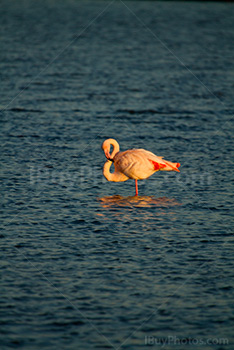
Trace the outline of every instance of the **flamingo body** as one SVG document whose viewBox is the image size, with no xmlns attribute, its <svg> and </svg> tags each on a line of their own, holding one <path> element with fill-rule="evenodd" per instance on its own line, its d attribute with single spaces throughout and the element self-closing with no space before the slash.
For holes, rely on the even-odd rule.
<svg viewBox="0 0 234 350">
<path fill-rule="evenodd" d="M 103 174 L 108 181 L 121 182 L 125 181 L 129 179 L 134 179 L 136 184 L 136 196 L 138 193 L 137 180 L 142 180 L 147 178 L 154 174 L 157 171 L 170 171 L 174 170 L 179 172 L 178 167 L 181 165 L 178 163 L 173 163 L 165 160 L 161 157 L 157 156 L 151 152 L 143 149 L 131 149 L 123 152 L 119 152 L 119 146 L 116 140 L 112 139 L 108 139 L 103 142 L 102 147 L 106 156 L 107 160 L 103 168 Z M 113 162 L 115 169 L 114 173 L 110 173 L 110 168 Z M 110 155 L 110 148 L 112 144 L 113 150 Z"/>
</svg>

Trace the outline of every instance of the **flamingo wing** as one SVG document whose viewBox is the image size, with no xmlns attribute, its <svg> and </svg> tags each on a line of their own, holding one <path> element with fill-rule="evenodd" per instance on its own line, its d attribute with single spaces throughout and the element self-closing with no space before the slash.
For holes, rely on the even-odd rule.
<svg viewBox="0 0 234 350">
<path fill-rule="evenodd" d="M 120 152 L 114 157 L 116 170 L 124 174 L 130 178 L 139 180 L 148 178 L 150 176 L 155 172 L 161 170 L 166 170 L 168 171 L 173 170 L 180 171 L 176 168 L 181 164 L 177 163 L 174 163 L 164 160 L 163 157 L 159 157 L 149 151 L 142 149 L 131 149 L 133 150 L 128 150 L 124 152 Z"/>
<path fill-rule="evenodd" d="M 115 167 L 117 171 L 123 173 L 130 178 L 139 180 L 140 179 L 145 179 L 152 175 L 156 170 L 155 166 L 149 158 L 157 157 L 153 153 L 140 149 L 133 149 L 124 152 L 120 152 L 115 156 L 114 161 Z M 162 163 L 161 158 L 156 159 Z M 154 159 L 155 163 L 157 161 Z"/>
<path fill-rule="evenodd" d="M 141 151 L 146 155 L 150 156 L 149 157 L 150 162 L 153 164 L 155 171 L 160 170 L 173 171 L 171 170 L 178 171 L 179 173 L 178 167 L 180 167 L 180 163 L 174 163 L 166 160 L 162 157 L 161 156 L 157 156 L 151 152 L 150 152 L 143 149 L 139 151 Z"/>
</svg>

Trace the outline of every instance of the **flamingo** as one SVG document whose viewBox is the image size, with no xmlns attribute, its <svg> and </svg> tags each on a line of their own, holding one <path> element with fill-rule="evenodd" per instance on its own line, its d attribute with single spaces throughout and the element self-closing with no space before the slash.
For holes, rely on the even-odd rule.
<svg viewBox="0 0 234 350">
<path fill-rule="evenodd" d="M 138 196 L 138 185 L 137 181 L 148 178 L 157 171 L 175 171 L 179 172 L 180 163 L 175 163 L 165 160 L 161 157 L 157 156 L 151 152 L 143 149 L 130 149 L 123 152 L 119 152 L 119 144 L 115 139 L 109 138 L 103 142 L 102 147 L 103 150 L 107 159 L 104 165 L 103 170 L 103 174 L 105 178 L 109 181 L 118 182 L 122 182 L 131 179 L 135 179 L 135 186 L 136 196 Z M 114 173 L 110 173 L 110 169 L 113 162 L 115 169 Z M 113 146 L 113 150 L 110 154 L 110 147 Z"/>
</svg>

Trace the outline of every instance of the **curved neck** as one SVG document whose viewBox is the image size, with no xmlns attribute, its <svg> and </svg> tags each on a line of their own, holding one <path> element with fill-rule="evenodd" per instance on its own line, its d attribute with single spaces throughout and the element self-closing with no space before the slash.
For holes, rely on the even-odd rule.
<svg viewBox="0 0 234 350">
<path fill-rule="evenodd" d="M 112 162 L 108 160 L 107 160 L 104 165 L 103 168 L 103 174 L 108 181 L 115 181 L 112 179 L 116 176 L 114 174 L 110 172 L 110 168 L 112 164 Z"/>
<path fill-rule="evenodd" d="M 103 149 L 107 159 L 113 159 L 115 155 L 119 152 L 119 145 L 116 140 L 110 138 L 110 139 L 105 140 L 102 146 L 102 150 Z M 113 150 L 111 154 L 110 153 L 110 149 L 111 145 L 113 146 Z"/>
<path fill-rule="evenodd" d="M 105 178 L 109 181 L 117 182 L 121 182 L 125 181 L 129 179 L 127 176 L 120 172 L 117 172 L 116 169 L 114 173 L 112 173 L 110 172 L 110 168 L 112 164 L 112 161 L 107 160 L 104 165 L 103 170 L 103 174 Z"/>
<path fill-rule="evenodd" d="M 117 141 L 113 139 L 109 139 L 109 148 L 111 144 L 113 146 L 113 150 L 110 156 L 111 156 L 112 160 L 113 159 L 115 155 L 119 152 L 119 145 Z"/>
</svg>

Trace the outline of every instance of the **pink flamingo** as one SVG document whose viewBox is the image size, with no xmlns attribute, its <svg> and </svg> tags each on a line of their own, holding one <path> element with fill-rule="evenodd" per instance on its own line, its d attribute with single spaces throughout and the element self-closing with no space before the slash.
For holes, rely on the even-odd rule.
<svg viewBox="0 0 234 350">
<path fill-rule="evenodd" d="M 178 167 L 180 167 L 180 163 L 174 163 L 165 160 L 161 157 L 157 156 L 151 152 L 143 149 L 131 149 L 123 152 L 119 152 L 119 146 L 118 142 L 114 139 L 111 138 L 104 141 L 102 145 L 103 150 L 107 159 L 106 163 L 104 165 L 103 170 L 103 174 L 108 181 L 118 182 L 122 182 L 131 179 L 135 179 L 135 183 L 136 197 L 138 194 L 138 185 L 137 180 L 145 179 L 149 177 L 157 171 L 178 171 L 179 173 Z M 110 173 L 110 169 L 113 162 L 115 169 L 114 173 Z M 110 155 L 110 148 L 112 144 L 113 150 Z"/>
</svg>

